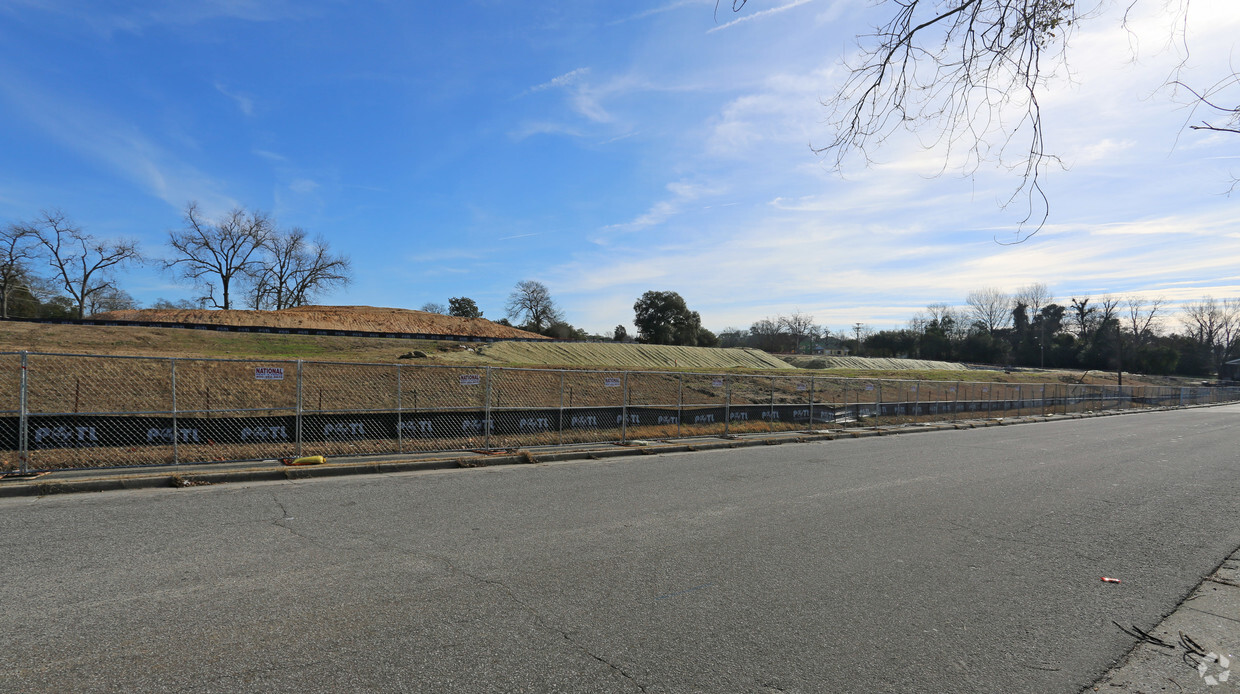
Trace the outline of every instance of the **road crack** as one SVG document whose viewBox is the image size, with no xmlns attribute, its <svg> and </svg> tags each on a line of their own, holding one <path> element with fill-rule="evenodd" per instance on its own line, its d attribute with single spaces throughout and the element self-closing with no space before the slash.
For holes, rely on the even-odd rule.
<svg viewBox="0 0 1240 694">
<path fill-rule="evenodd" d="M 321 546 L 321 543 L 316 539 L 300 532 L 287 524 L 287 521 L 294 520 L 294 517 L 290 515 L 285 505 L 280 501 L 275 492 L 272 492 L 271 496 L 272 500 L 279 509 L 279 517 L 271 520 L 270 524 L 286 531 L 292 535 L 302 539 L 316 546 Z"/>
<path fill-rule="evenodd" d="M 648 692 L 648 688 L 623 668 L 591 650 L 586 646 L 578 642 L 568 631 L 548 622 L 536 608 L 523 600 L 504 582 L 475 574 L 460 567 L 446 557 L 434 555 L 425 555 L 443 563 L 451 573 L 463 576 L 476 582 L 496 588 L 507 596 L 511 601 L 530 614 L 535 624 L 542 629 L 558 635 L 568 644 L 582 653 L 605 666 L 631 684 L 644 694 Z"/>
</svg>

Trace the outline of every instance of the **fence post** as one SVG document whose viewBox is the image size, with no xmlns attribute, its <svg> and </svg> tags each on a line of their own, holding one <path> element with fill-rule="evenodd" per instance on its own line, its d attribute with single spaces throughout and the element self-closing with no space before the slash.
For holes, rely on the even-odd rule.
<svg viewBox="0 0 1240 694">
<path fill-rule="evenodd" d="M 809 406 L 808 410 L 809 418 L 809 430 L 814 432 L 814 413 L 815 391 L 815 377 L 811 374 L 809 388 Z"/>
<path fill-rule="evenodd" d="M 561 370 L 559 373 L 560 378 L 559 399 L 558 422 L 557 429 L 559 445 L 563 445 L 563 425 L 564 405 L 565 383 L 565 373 Z"/>
<path fill-rule="evenodd" d="M 920 396 L 920 381 L 915 381 L 913 385 L 914 399 L 913 416 L 915 420 L 920 414 L 919 398 Z"/>
<path fill-rule="evenodd" d="M 683 374 L 678 374 L 678 392 L 677 415 L 677 437 L 681 437 L 681 430 L 683 415 Z"/>
<path fill-rule="evenodd" d="M 28 432 L 28 351 L 22 350 L 20 358 L 19 429 L 19 453 L 20 469 L 23 474 L 28 472 L 29 445 Z"/>
<path fill-rule="evenodd" d="M 296 393 L 295 416 L 295 451 L 296 457 L 302 457 L 303 425 L 303 361 L 299 358 L 296 363 Z"/>
<path fill-rule="evenodd" d="M 725 430 L 724 435 L 725 437 L 730 436 L 730 406 L 731 380 L 730 376 L 726 375 L 724 376 L 725 396 Z"/>
<path fill-rule="evenodd" d="M 957 420 L 957 413 L 959 409 L 959 401 L 960 395 L 959 390 L 961 385 L 959 381 L 951 388 L 954 395 L 954 400 L 952 410 L 952 421 Z"/>
<path fill-rule="evenodd" d="M 840 386 L 842 392 L 844 417 L 847 419 L 848 413 L 848 404 L 847 400 L 848 390 L 848 385 L 847 382 Z M 833 409 L 833 420 L 835 419 L 836 413 Z"/>
<path fill-rule="evenodd" d="M 627 442 L 627 414 L 629 395 L 629 389 L 628 380 L 629 372 L 625 371 L 623 375 L 622 415 L 621 428 L 621 443 Z"/>
<path fill-rule="evenodd" d="M 172 435 L 173 443 L 174 463 L 179 463 L 179 441 L 178 418 L 177 390 L 176 373 L 176 358 L 170 358 L 170 374 L 171 396 L 172 418 Z"/>
<path fill-rule="evenodd" d="M 398 453 L 403 453 L 403 396 L 402 367 L 398 364 L 396 367 L 396 393 L 397 415 L 397 433 Z"/>
<path fill-rule="evenodd" d="M 875 392 L 875 425 L 877 426 L 881 420 L 882 412 L 882 382 L 881 380 L 876 383 Z"/>
<path fill-rule="evenodd" d="M 775 407 L 775 377 L 771 376 L 770 379 L 770 398 L 768 424 L 768 431 L 774 431 Z"/>
<path fill-rule="evenodd" d="M 484 449 L 490 449 L 491 427 L 491 417 L 492 373 L 491 366 L 485 368 L 485 376 L 486 382 L 484 400 L 484 418 L 483 425 L 485 433 L 484 436 Z"/>
</svg>

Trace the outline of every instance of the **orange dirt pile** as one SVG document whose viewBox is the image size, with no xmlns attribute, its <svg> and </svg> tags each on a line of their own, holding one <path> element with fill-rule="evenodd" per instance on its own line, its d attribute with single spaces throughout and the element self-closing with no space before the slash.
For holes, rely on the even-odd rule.
<svg viewBox="0 0 1240 694">
<path fill-rule="evenodd" d="M 519 338 L 546 339 L 536 334 L 497 324 L 488 320 L 456 317 L 404 309 L 357 306 L 306 306 L 275 311 L 185 309 L 148 309 L 115 311 L 91 316 L 98 320 L 143 321 L 211 324 L 234 326 L 252 326 L 288 329 L 337 330 L 458 335 L 506 339 Z"/>
</svg>

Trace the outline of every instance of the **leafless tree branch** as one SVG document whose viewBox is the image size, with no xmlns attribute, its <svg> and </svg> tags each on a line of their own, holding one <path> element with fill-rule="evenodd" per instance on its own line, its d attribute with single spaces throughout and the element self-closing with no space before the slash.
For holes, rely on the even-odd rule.
<svg viewBox="0 0 1240 694">
<path fill-rule="evenodd" d="M 77 306 L 77 317 L 81 319 L 94 294 L 116 288 L 110 273 L 127 265 L 143 261 L 136 242 L 127 240 L 105 241 L 97 239 L 73 224 L 59 211 L 45 211 L 33 222 L 24 226 L 42 247 L 42 254 L 54 272 L 55 277 Z"/>
<path fill-rule="evenodd" d="M 274 232 L 274 227 L 269 217 L 260 211 L 249 212 L 239 207 L 215 222 L 203 219 L 196 203 L 187 204 L 184 217 L 185 225 L 182 230 L 169 232 L 169 245 L 175 253 L 174 259 L 165 262 L 165 268 L 195 282 L 207 291 L 206 298 L 214 307 L 227 310 L 232 307 L 231 294 L 234 283 L 252 274 L 258 265 L 261 252 Z M 215 295 L 217 285 L 221 294 L 218 300 Z"/>
</svg>

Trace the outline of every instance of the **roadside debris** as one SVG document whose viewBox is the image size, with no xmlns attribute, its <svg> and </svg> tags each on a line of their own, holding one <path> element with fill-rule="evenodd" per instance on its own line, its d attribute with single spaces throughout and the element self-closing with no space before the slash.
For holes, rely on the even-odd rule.
<svg viewBox="0 0 1240 694">
<path fill-rule="evenodd" d="M 1127 635 L 1142 641 L 1161 647 L 1175 650 L 1175 646 L 1164 641 L 1156 637 L 1134 625 L 1129 630 L 1113 620 L 1113 624 Z"/>
<path fill-rule="evenodd" d="M 1119 584 L 1123 582 L 1120 579 L 1107 577 L 1102 575 L 1101 580 L 1102 582 Z"/>
<path fill-rule="evenodd" d="M 281 459 L 281 463 L 287 466 L 317 465 L 326 463 L 326 458 L 321 455 L 316 455 L 314 456 L 305 456 L 294 459 L 285 458 Z"/>
</svg>

